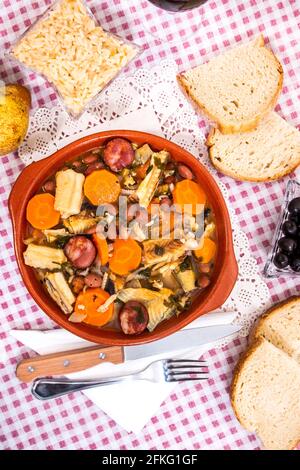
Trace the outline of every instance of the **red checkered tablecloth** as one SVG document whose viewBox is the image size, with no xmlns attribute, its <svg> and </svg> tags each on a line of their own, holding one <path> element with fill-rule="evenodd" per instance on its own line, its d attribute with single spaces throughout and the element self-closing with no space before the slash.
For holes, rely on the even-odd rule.
<svg viewBox="0 0 300 470">
<path fill-rule="evenodd" d="M 126 432 L 80 393 L 47 402 L 39 402 L 32 397 L 29 386 L 18 381 L 14 375 L 17 361 L 28 356 L 27 349 L 8 335 L 11 328 L 50 328 L 54 325 L 39 309 L 28 294 L 20 278 L 15 260 L 7 202 L 11 186 L 23 166 L 15 153 L 0 159 L 0 321 L 1 325 L 0 336 L 8 357 L 7 363 L 0 365 L 0 449 L 11 449 L 260 449 L 260 440 L 240 427 L 231 408 L 228 393 L 233 368 L 247 342 L 237 340 L 221 350 L 212 350 L 205 355 L 212 369 L 211 380 L 200 384 L 181 383 L 138 435 Z M 131 70 L 142 65 L 158 63 L 162 58 L 173 57 L 181 70 L 199 63 L 225 47 L 251 38 L 259 32 L 263 33 L 282 62 L 285 73 L 284 89 L 276 109 L 287 119 L 296 125 L 300 124 L 299 104 L 300 90 L 298 81 L 300 58 L 300 6 L 298 0 L 209 0 L 202 9 L 191 12 L 188 24 L 183 22 L 174 30 L 174 21 L 166 17 L 165 27 L 173 34 L 173 42 L 159 41 L 148 33 L 148 25 L 155 25 L 155 16 L 148 15 L 149 3 L 145 0 L 87 0 L 88 4 L 104 28 L 143 45 L 144 54 L 131 66 Z M 281 205 L 283 193 L 287 180 L 259 185 L 239 182 L 223 176 L 222 180 L 229 190 L 231 205 L 235 210 L 242 228 L 249 237 L 251 250 L 260 268 L 263 266 Z M 0 0 L 0 54 L 51 4 L 51 0 Z M 1 57 L 0 62 L 0 78 L 7 83 L 17 81 L 30 87 L 33 100 L 33 108 L 55 104 L 57 97 L 51 86 L 33 74 L 27 74 Z M 267 282 L 274 301 L 278 301 L 298 292 L 300 288 L 299 280 L 283 278 Z M 191 23 L 198 25 L 201 20 L 201 25 L 192 37 L 185 38 L 185 31 Z"/>
</svg>

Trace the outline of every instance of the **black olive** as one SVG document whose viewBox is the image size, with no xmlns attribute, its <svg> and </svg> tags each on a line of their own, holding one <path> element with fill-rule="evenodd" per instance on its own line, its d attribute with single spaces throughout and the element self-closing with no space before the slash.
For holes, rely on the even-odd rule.
<svg viewBox="0 0 300 470">
<path fill-rule="evenodd" d="M 300 223 L 300 219 L 299 214 L 294 213 L 290 213 L 288 216 L 288 220 L 293 221 L 295 222 L 298 227 Z"/>
<path fill-rule="evenodd" d="M 282 228 L 283 233 L 287 236 L 289 236 L 293 237 L 297 234 L 297 230 L 298 230 L 296 222 L 295 222 L 291 220 L 288 220 L 283 223 Z"/>
<path fill-rule="evenodd" d="M 69 235 L 65 235 L 67 236 L 63 236 L 57 237 L 55 241 L 54 242 L 55 247 L 63 249 L 68 241 L 69 241 L 70 237 Z"/>
<path fill-rule="evenodd" d="M 289 262 L 289 259 L 287 255 L 283 253 L 280 252 L 276 254 L 274 258 L 274 265 L 280 269 L 282 269 L 288 266 Z"/>
<path fill-rule="evenodd" d="M 291 259 L 290 264 L 291 269 L 296 272 L 300 272 L 300 257 L 295 258 Z"/>
<path fill-rule="evenodd" d="M 115 293 L 115 287 L 113 281 L 109 278 L 107 281 L 105 288 L 105 291 L 109 293 L 110 295 L 114 295 Z"/>
<path fill-rule="evenodd" d="M 284 253 L 289 254 L 293 253 L 297 246 L 297 245 L 296 241 L 291 238 L 285 237 L 283 237 L 279 240 L 278 245 L 279 247 Z"/>
<path fill-rule="evenodd" d="M 300 214 L 300 197 L 297 197 L 290 201 L 289 205 L 288 206 L 288 211 L 291 213 Z"/>
</svg>

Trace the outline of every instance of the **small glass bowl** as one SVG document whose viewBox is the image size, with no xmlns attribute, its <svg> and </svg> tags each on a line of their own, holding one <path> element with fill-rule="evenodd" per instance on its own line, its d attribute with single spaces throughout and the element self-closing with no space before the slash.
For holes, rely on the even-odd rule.
<svg viewBox="0 0 300 470">
<path fill-rule="evenodd" d="M 266 263 L 263 270 L 263 275 L 268 278 L 275 277 L 286 276 L 293 277 L 300 276 L 300 272 L 296 272 L 291 269 L 290 266 L 281 269 L 275 266 L 274 262 L 274 258 L 278 251 L 278 242 L 284 235 L 282 231 L 282 227 L 283 223 L 287 220 L 289 215 L 288 206 L 291 200 L 297 197 L 300 197 L 300 184 L 295 180 L 289 180 L 287 186 L 285 195 L 283 203 L 283 207 L 276 227 L 272 241 L 272 248 L 268 255 Z"/>
<path fill-rule="evenodd" d="M 80 1 L 86 10 L 87 14 L 92 18 L 96 26 L 100 26 L 107 35 L 119 41 L 120 43 L 130 45 L 134 50 L 135 54 L 125 65 L 118 69 L 113 77 L 93 96 L 87 101 L 78 113 L 69 108 L 56 85 L 52 83 L 50 79 L 46 75 L 35 69 L 28 66 L 16 58 L 13 52 L 14 49 L 27 34 L 40 23 L 47 18 L 52 11 L 64 0 L 56 0 L 42 15 L 38 17 L 36 21 L 12 44 L 6 54 L 10 60 L 20 67 L 26 70 L 37 74 L 42 77 L 52 85 L 56 92 L 65 109 L 70 116 L 77 119 L 93 104 L 102 92 L 104 92 L 107 88 L 123 70 L 129 66 L 142 52 L 142 47 L 115 34 L 109 32 L 102 28 L 102 27 L 84 0 L 80 0 Z"/>
</svg>

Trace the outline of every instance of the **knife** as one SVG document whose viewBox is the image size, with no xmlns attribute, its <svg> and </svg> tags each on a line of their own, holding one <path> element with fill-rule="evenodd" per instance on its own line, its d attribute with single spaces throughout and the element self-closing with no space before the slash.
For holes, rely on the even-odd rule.
<svg viewBox="0 0 300 470">
<path fill-rule="evenodd" d="M 166 338 L 153 342 L 135 346 L 128 346 L 124 347 L 118 346 L 97 346 L 39 356 L 23 360 L 17 365 L 16 374 L 19 379 L 24 382 L 29 382 L 37 378 L 51 375 L 62 375 L 87 369 L 104 362 L 108 362 L 116 364 L 120 364 L 126 361 L 133 360 L 168 352 L 191 349 L 198 346 L 209 343 L 233 334 L 240 330 L 241 326 L 228 324 L 226 325 L 220 325 L 181 330 Z"/>
</svg>

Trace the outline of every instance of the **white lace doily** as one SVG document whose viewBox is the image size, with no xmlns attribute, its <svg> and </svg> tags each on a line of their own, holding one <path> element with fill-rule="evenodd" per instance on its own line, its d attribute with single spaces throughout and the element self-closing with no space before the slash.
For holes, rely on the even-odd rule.
<svg viewBox="0 0 300 470">
<path fill-rule="evenodd" d="M 32 117 L 29 131 L 25 140 L 19 149 L 19 155 L 23 162 L 27 164 L 50 155 L 58 149 L 65 145 L 69 139 L 76 140 L 83 131 L 91 133 L 100 123 L 104 124 L 114 119 L 151 105 L 159 121 L 163 135 L 168 139 L 183 147 L 194 155 L 208 168 L 218 183 L 225 197 L 228 201 L 227 189 L 218 177 L 216 172 L 209 162 L 204 142 L 209 123 L 202 120 L 199 128 L 199 118 L 178 87 L 176 79 L 177 67 L 176 63 L 171 60 L 161 61 L 159 66 L 148 68 L 140 68 L 131 76 L 122 76 L 116 79 L 106 91 L 102 93 L 95 104 L 77 121 L 69 117 L 60 104 L 50 109 L 42 108 L 38 109 Z M 240 336 L 246 336 L 255 319 L 270 305 L 270 296 L 267 286 L 259 274 L 256 261 L 250 254 L 248 239 L 244 233 L 239 227 L 236 217 L 230 210 L 230 204 L 226 204 L 229 208 L 231 218 L 235 251 L 239 269 L 239 274 L 237 282 L 229 298 L 220 310 L 237 312 L 235 322 L 243 326 Z M 215 345 L 223 345 L 227 343 L 222 341 Z"/>
</svg>

